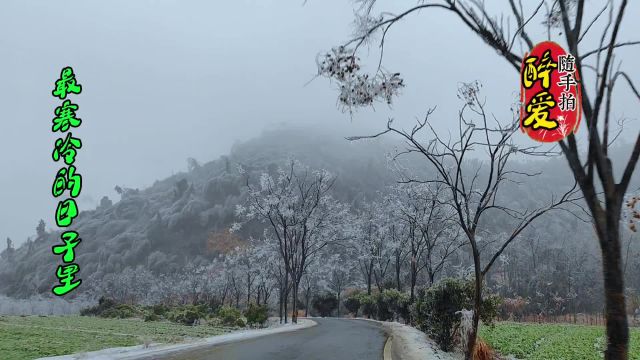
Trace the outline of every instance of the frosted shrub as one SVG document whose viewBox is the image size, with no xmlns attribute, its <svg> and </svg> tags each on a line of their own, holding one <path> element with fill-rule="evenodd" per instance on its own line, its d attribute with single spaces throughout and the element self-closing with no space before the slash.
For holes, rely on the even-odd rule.
<svg viewBox="0 0 640 360">
<path fill-rule="evenodd" d="M 461 320 L 458 314 L 461 310 L 470 307 L 473 297 L 473 289 L 470 282 L 458 279 L 448 278 L 441 281 L 429 288 L 420 289 L 412 310 L 415 323 L 419 329 L 426 333 L 433 338 L 443 351 L 452 351 L 455 344 L 455 329 L 459 328 Z"/>
</svg>

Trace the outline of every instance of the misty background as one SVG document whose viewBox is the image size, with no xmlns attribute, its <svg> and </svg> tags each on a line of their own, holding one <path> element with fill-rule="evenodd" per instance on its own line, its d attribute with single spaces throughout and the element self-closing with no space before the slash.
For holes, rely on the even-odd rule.
<svg viewBox="0 0 640 360">
<path fill-rule="evenodd" d="M 452 19 L 435 11 L 408 18 L 389 32 L 384 64 L 389 70 L 401 72 L 407 86 L 391 109 L 382 104 L 371 110 L 358 112 L 352 118 L 338 109 L 336 88 L 324 79 L 312 80 L 316 73 L 315 55 L 347 40 L 353 30 L 353 3 L 349 1 L 226 1 L 74 1 L 62 2 L 10 0 L 0 4 L 0 45 L 4 84 L 0 88 L 3 130 L 0 187 L 0 201 L 4 206 L 0 218 L 1 236 L 10 237 L 18 246 L 32 234 L 40 217 L 50 226 L 57 204 L 49 192 L 59 165 L 50 159 L 56 135 L 50 131 L 54 108 L 60 104 L 50 93 L 62 67 L 72 66 L 84 92 L 69 99 L 80 106 L 78 116 L 84 120 L 81 127 L 72 132 L 84 141 L 76 161 L 84 182 L 78 205 L 81 211 L 94 208 L 105 194 L 115 200 L 114 185 L 143 189 L 157 180 L 187 169 L 187 157 L 204 163 L 229 152 L 232 145 L 258 136 L 263 130 L 285 125 L 311 125 L 332 131 L 330 137 L 338 138 L 380 130 L 390 115 L 407 126 L 434 104 L 439 107 L 432 120 L 437 128 L 446 128 L 460 106 L 456 95 L 457 83 L 480 79 L 492 113 L 506 117 L 519 89 L 517 75 L 485 45 Z M 637 108 L 632 105 L 630 94 L 623 90 L 615 107 L 617 116 L 631 119 L 626 126 L 637 127 Z M 621 41 L 638 32 L 638 24 L 627 20 L 621 30 Z M 621 50 L 627 59 L 639 58 L 638 47 Z M 640 13 L 640 4 L 632 1 L 627 11 L 630 18 Z M 592 13 L 601 1 L 591 1 L 586 11 Z M 640 70 L 627 66 L 630 77 L 637 78 Z M 484 64 L 482 74 L 469 61 Z M 371 48 L 372 62 L 377 59 L 376 45 Z M 447 48 L 446 53 L 431 50 Z"/>
</svg>

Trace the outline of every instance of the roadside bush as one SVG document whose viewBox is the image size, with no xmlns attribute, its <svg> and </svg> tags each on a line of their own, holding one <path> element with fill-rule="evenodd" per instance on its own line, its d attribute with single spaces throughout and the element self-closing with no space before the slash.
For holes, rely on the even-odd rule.
<svg viewBox="0 0 640 360">
<path fill-rule="evenodd" d="M 385 290 L 385 293 L 387 293 L 387 297 L 392 301 L 390 304 L 390 308 L 394 315 L 396 320 L 402 318 L 406 323 L 410 318 L 410 308 L 411 304 L 410 295 L 406 293 L 400 292 L 395 289 L 390 290 Z"/>
<path fill-rule="evenodd" d="M 495 321 L 498 317 L 503 303 L 503 298 L 496 294 L 488 294 L 484 296 L 482 305 L 481 310 L 480 318 L 484 325 L 488 325 L 493 327 L 495 325 Z"/>
<path fill-rule="evenodd" d="M 169 319 L 170 321 L 186 325 L 193 325 L 197 323 L 201 317 L 201 313 L 198 312 L 196 308 L 190 307 L 185 308 L 176 310 L 169 313 Z"/>
<path fill-rule="evenodd" d="M 473 291 L 468 282 L 457 279 L 448 278 L 427 289 L 420 289 L 413 308 L 413 315 L 416 326 L 421 330 L 429 335 L 439 346 L 444 351 L 449 351 L 453 350 L 454 342 L 454 331 L 460 324 L 460 317 L 455 313 L 464 308 L 468 309 L 470 308 Z"/>
<path fill-rule="evenodd" d="M 385 289 L 383 292 L 375 296 L 377 309 L 377 319 L 386 321 L 391 320 L 397 320 L 400 318 L 407 320 L 410 316 L 410 298 L 408 294 L 401 292 L 396 289 Z"/>
<path fill-rule="evenodd" d="M 202 318 L 206 317 L 210 312 L 210 309 L 207 303 L 202 303 L 197 305 L 192 305 L 192 307 L 200 316 Z"/>
<path fill-rule="evenodd" d="M 160 316 L 152 312 L 145 314 L 144 320 L 145 322 L 156 321 L 160 320 Z"/>
<path fill-rule="evenodd" d="M 180 307 L 176 307 L 165 313 L 165 317 L 171 321 L 174 322 L 186 325 L 193 325 L 198 324 L 200 319 L 205 318 L 207 314 L 206 309 L 201 306 L 188 305 Z"/>
<path fill-rule="evenodd" d="M 209 314 L 216 314 L 222 305 L 221 301 L 217 298 L 213 297 L 207 303 L 206 301 L 207 309 Z"/>
<path fill-rule="evenodd" d="M 235 326 L 243 328 L 246 327 L 246 323 L 245 322 L 242 318 L 238 318 L 236 321 Z"/>
<path fill-rule="evenodd" d="M 354 317 L 358 317 L 358 315 L 361 304 L 360 300 L 362 295 L 358 293 L 354 294 L 353 294 L 348 297 L 343 302 L 344 306 Z"/>
<path fill-rule="evenodd" d="M 435 340 L 443 351 L 452 351 L 454 344 L 454 333 L 460 325 L 460 315 L 455 313 L 461 309 L 473 309 L 474 284 L 473 280 L 466 281 L 459 279 L 448 278 L 442 280 L 430 288 L 419 290 L 411 312 L 416 326 Z M 491 325 L 498 314 L 501 298 L 496 295 L 487 294 L 481 307 L 480 318 L 483 323 Z"/>
<path fill-rule="evenodd" d="M 114 307 L 118 304 L 115 300 L 103 297 L 98 300 L 98 305 L 80 310 L 80 315 L 85 316 L 101 316 L 103 312 Z"/>
<path fill-rule="evenodd" d="M 334 310 L 336 310 L 338 306 L 338 301 L 335 295 L 331 293 L 327 293 L 320 295 L 316 296 L 313 300 L 312 307 L 318 312 L 320 316 L 325 317 L 330 316 Z"/>
<path fill-rule="evenodd" d="M 218 317 L 221 319 L 222 323 L 228 326 L 235 326 L 238 321 L 241 317 L 240 311 L 236 308 L 228 306 L 222 306 L 218 311 Z"/>
<path fill-rule="evenodd" d="M 376 314 L 375 318 L 378 320 L 385 321 L 391 320 L 393 317 L 393 313 L 391 310 L 391 303 L 395 300 L 392 298 L 395 294 L 384 294 L 389 290 L 384 290 L 384 293 L 378 293 L 373 296 L 376 306 Z"/>
<path fill-rule="evenodd" d="M 141 309 L 133 305 L 125 304 L 118 304 L 114 306 L 104 310 L 99 316 L 107 318 L 120 318 L 120 319 L 137 317 L 141 317 L 145 314 Z"/>
<path fill-rule="evenodd" d="M 377 312 L 377 307 L 375 299 L 370 295 L 368 295 L 364 294 L 360 296 L 360 302 L 362 309 L 362 314 L 368 318 L 375 317 L 375 316 Z"/>
<path fill-rule="evenodd" d="M 155 304 L 150 307 L 151 312 L 156 315 L 160 316 L 164 316 L 169 310 L 170 309 L 166 306 L 162 304 Z"/>
<path fill-rule="evenodd" d="M 207 323 L 209 326 L 218 327 L 222 326 L 223 324 L 221 319 L 215 316 L 210 316 L 210 317 L 207 321 Z"/>
<path fill-rule="evenodd" d="M 267 321 L 268 317 L 268 310 L 266 306 L 262 305 L 260 306 L 253 303 L 250 303 L 248 308 L 245 312 L 245 316 L 247 320 L 247 323 L 251 326 L 263 326 L 266 321 Z"/>
</svg>

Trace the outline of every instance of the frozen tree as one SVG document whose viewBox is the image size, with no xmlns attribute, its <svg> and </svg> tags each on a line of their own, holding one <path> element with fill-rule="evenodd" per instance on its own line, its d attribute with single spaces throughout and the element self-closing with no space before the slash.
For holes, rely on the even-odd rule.
<svg viewBox="0 0 640 360">
<path fill-rule="evenodd" d="M 330 243 L 341 240 L 343 235 L 342 220 L 347 213 L 346 207 L 334 200 L 329 193 L 335 179 L 326 171 L 312 170 L 294 161 L 290 161 L 286 168 L 279 168 L 274 176 L 263 172 L 257 187 L 249 185 L 247 206 L 239 206 L 237 214 L 245 219 L 258 219 L 267 225 L 269 235 L 277 240 L 280 257 L 286 271 L 284 289 L 288 288 L 289 281 L 291 281 L 294 300 L 297 297 L 300 281 L 308 261 L 315 256 Z M 297 322 L 298 301 L 294 301 L 292 321 Z"/>
<path fill-rule="evenodd" d="M 39 238 L 43 237 L 46 233 L 46 225 L 43 219 L 40 219 L 36 228 L 36 233 L 38 238 Z"/>
<path fill-rule="evenodd" d="M 406 260 L 409 253 L 407 245 L 408 236 L 406 236 L 406 225 L 399 223 L 393 223 L 388 226 L 388 231 L 393 261 L 393 268 L 395 276 L 396 287 L 398 291 L 403 291 L 402 280 L 401 282 L 403 266 Z"/>
<path fill-rule="evenodd" d="M 336 296 L 338 301 L 337 316 L 340 316 L 341 295 L 345 288 L 350 285 L 353 280 L 354 265 L 353 262 L 349 261 L 349 255 L 346 253 L 334 253 L 323 260 L 323 265 L 325 269 L 322 273 L 326 274 L 326 282 L 329 288 Z"/>
<path fill-rule="evenodd" d="M 259 270 L 257 263 L 259 259 L 256 255 L 258 255 L 251 246 L 245 246 L 243 247 L 238 247 L 231 253 L 226 256 L 225 268 L 235 270 L 235 274 L 241 278 L 246 288 L 246 303 L 249 304 L 252 293 L 256 289 L 252 288 L 259 274 Z"/>
<path fill-rule="evenodd" d="M 208 275 L 206 267 L 193 264 L 194 263 L 188 263 L 184 268 L 179 279 L 184 289 L 185 298 L 184 299 L 184 303 L 189 302 L 194 305 L 199 303 L 205 297 L 205 293 Z"/>
<path fill-rule="evenodd" d="M 280 253 L 279 242 L 274 238 L 268 235 L 269 231 L 265 228 L 265 234 L 262 239 L 257 248 L 260 253 L 261 258 L 264 259 L 262 264 L 265 274 L 268 278 L 268 283 L 271 287 L 271 292 L 274 288 L 278 290 L 278 311 L 281 324 L 288 321 L 288 299 L 291 292 L 292 286 L 291 282 Z"/>
<path fill-rule="evenodd" d="M 263 304 L 267 305 L 273 291 L 277 286 L 278 280 L 272 270 L 273 263 L 279 263 L 278 258 L 278 254 L 274 246 L 270 246 L 263 241 L 255 241 L 252 250 L 252 255 L 256 272 L 256 304 L 259 305 Z"/>
<path fill-rule="evenodd" d="M 224 269 L 224 276 L 226 280 L 229 297 L 229 304 L 238 308 L 240 307 L 240 301 L 245 288 L 245 281 L 244 272 L 239 265 L 235 256 L 232 255 L 225 258 Z"/>
<path fill-rule="evenodd" d="M 133 304 L 144 302 L 147 303 L 149 298 L 148 289 L 152 288 L 156 278 L 152 273 L 143 266 L 133 267 L 128 267 L 118 273 L 110 273 L 105 275 L 100 284 L 100 288 L 96 290 L 101 296 L 105 296 L 113 299 L 119 302 Z"/>
<path fill-rule="evenodd" d="M 374 278 L 380 277 L 382 268 L 380 264 L 388 264 L 390 260 L 389 247 L 385 237 L 385 228 L 388 223 L 388 219 L 385 219 L 385 213 L 378 203 L 366 203 L 356 218 L 356 228 L 354 234 L 350 242 L 351 250 L 358 262 L 358 268 L 366 282 L 367 294 L 371 295 L 372 285 Z"/>
<path fill-rule="evenodd" d="M 373 262 L 373 273 L 378 291 L 382 292 L 389 271 L 391 267 L 392 256 L 395 245 L 390 237 L 390 229 L 395 219 L 389 216 L 389 212 L 379 203 L 375 203 L 371 205 L 374 216 L 378 224 L 374 226 L 375 230 L 372 236 L 372 248 L 370 249 Z"/>
<path fill-rule="evenodd" d="M 302 295 L 305 303 L 305 317 L 309 315 L 309 308 L 311 304 L 311 300 L 319 291 L 325 281 L 326 275 L 324 272 L 327 268 L 317 259 L 315 259 L 309 263 L 303 275 L 301 282 Z"/>
<path fill-rule="evenodd" d="M 440 183 L 424 183 L 408 182 L 394 187 L 387 201 L 388 205 L 398 223 L 402 224 L 406 230 L 406 239 L 407 255 L 410 260 L 410 299 L 414 299 L 417 280 L 421 272 L 426 270 L 429 281 L 429 286 L 433 284 L 437 275 L 443 268 L 449 258 L 460 247 L 459 234 L 459 227 L 455 226 L 454 217 L 455 213 L 451 207 L 447 205 L 446 198 L 443 194 L 444 186 Z"/>
</svg>

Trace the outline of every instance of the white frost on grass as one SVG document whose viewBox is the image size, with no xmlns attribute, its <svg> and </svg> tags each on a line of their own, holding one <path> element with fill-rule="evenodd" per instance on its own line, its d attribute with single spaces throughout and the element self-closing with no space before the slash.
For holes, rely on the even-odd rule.
<svg viewBox="0 0 640 360">
<path fill-rule="evenodd" d="M 35 360 L 76 360 L 83 359 L 106 360 L 124 360 L 147 359 L 155 355 L 165 355 L 182 351 L 193 350 L 198 348 L 224 344 L 250 339 L 272 334 L 295 331 L 311 327 L 318 324 L 311 319 L 299 319 L 297 325 L 291 324 L 280 324 L 270 320 L 270 327 L 262 329 L 243 330 L 226 334 L 200 339 L 193 339 L 189 341 L 178 344 L 164 344 L 154 343 L 147 345 L 140 345 L 128 347 L 111 348 L 92 352 L 42 358 Z"/>
<path fill-rule="evenodd" d="M 71 301 L 51 295 L 53 297 L 33 296 L 27 299 L 14 299 L 0 294 L 0 315 L 63 315 L 78 314 L 82 308 L 93 306 L 95 302 L 91 299 L 83 298 Z"/>
</svg>

